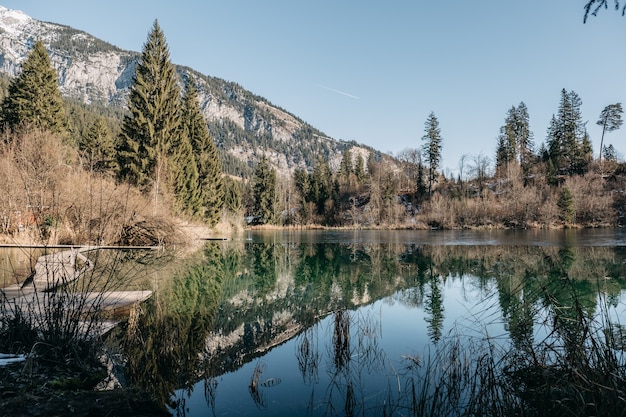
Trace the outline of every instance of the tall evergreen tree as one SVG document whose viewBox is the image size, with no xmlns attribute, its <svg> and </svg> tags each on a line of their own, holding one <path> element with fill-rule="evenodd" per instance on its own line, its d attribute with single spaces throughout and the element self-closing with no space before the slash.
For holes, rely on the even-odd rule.
<svg viewBox="0 0 626 417">
<path fill-rule="evenodd" d="M 432 184 L 436 181 L 438 174 L 438 170 L 440 166 L 442 157 L 442 138 L 438 120 L 433 111 L 431 112 L 428 117 L 425 123 L 425 133 L 421 140 L 425 141 L 423 148 L 424 161 L 428 164 L 428 192 L 430 196 L 432 193 Z"/>
<path fill-rule="evenodd" d="M 357 181 L 361 182 L 365 177 L 365 172 L 364 161 L 362 155 L 358 154 L 360 155 L 357 155 L 356 160 L 354 166 L 354 172 L 357 179 Z"/>
<path fill-rule="evenodd" d="M 242 205 L 242 194 L 241 189 L 239 183 L 230 177 L 227 176 L 223 178 L 224 198 L 224 208 L 234 213 L 238 213 L 241 209 Z"/>
<path fill-rule="evenodd" d="M 311 201 L 315 203 L 317 212 L 320 216 L 326 216 L 326 206 L 327 202 L 333 195 L 333 187 L 334 185 L 331 171 L 327 160 L 322 153 L 319 153 L 313 171 L 311 181 Z"/>
<path fill-rule="evenodd" d="M 352 156 L 349 148 L 345 148 L 342 154 L 342 158 L 340 164 L 340 173 L 342 178 L 348 179 L 353 170 L 352 165 Z"/>
<path fill-rule="evenodd" d="M 516 109 L 515 130 L 519 163 L 524 173 L 528 172 L 534 158 L 534 147 L 533 134 L 530 129 L 529 112 L 524 102 L 521 102 Z"/>
<path fill-rule="evenodd" d="M 575 214 L 574 199 L 570 189 L 566 186 L 563 186 L 560 192 L 558 202 L 557 200 L 557 205 L 559 209 L 562 220 L 566 223 L 571 223 L 574 219 Z"/>
<path fill-rule="evenodd" d="M 570 175 L 578 173 L 584 173 L 587 167 L 589 161 L 588 154 L 588 146 L 585 142 L 588 138 L 580 108 L 582 104 L 582 100 L 574 91 L 568 92 L 564 89 L 561 92 L 561 98 L 557 115 L 552 118 L 547 137 L 549 156 L 553 162 L 557 172 L 565 173 Z"/>
<path fill-rule="evenodd" d="M 253 190 L 254 206 L 254 214 L 260 217 L 260 222 L 264 224 L 267 223 L 273 223 L 275 219 L 276 184 L 276 175 L 275 171 L 269 164 L 264 155 L 259 162 L 255 171 Z"/>
<path fill-rule="evenodd" d="M 532 159 L 533 149 L 532 133 L 529 127 L 529 117 L 527 107 L 522 101 L 517 107 L 513 106 L 509 110 L 505 119 L 505 124 L 501 127 L 498 142 L 496 156 L 496 170 L 500 172 L 506 169 L 510 163 L 517 162 L 522 168 L 525 173 L 528 169 Z"/>
<path fill-rule="evenodd" d="M 78 146 L 86 167 L 90 170 L 98 172 L 103 172 L 112 170 L 116 168 L 115 151 L 115 143 L 111 131 L 103 117 L 98 117 L 84 135 L 80 137 Z"/>
<path fill-rule="evenodd" d="M 502 133 L 503 128 L 501 128 L 501 133 L 498 137 L 497 141 L 496 154 L 496 172 L 498 175 L 505 176 L 508 165 L 513 161 L 513 150 L 505 134 Z"/>
<path fill-rule="evenodd" d="M 166 160 L 174 137 L 180 133 L 180 119 L 179 104 L 180 94 L 174 65 L 170 61 L 169 50 L 163 33 L 156 19 L 143 47 L 142 54 L 137 66 L 128 101 L 129 114 L 124 117 L 118 148 L 119 175 L 121 179 L 146 189 L 152 186 L 156 199 L 161 183 L 165 177 L 167 165 Z"/>
<path fill-rule="evenodd" d="M 188 131 L 183 124 L 180 133 L 172 138 L 170 154 L 168 158 L 169 165 L 169 182 L 172 188 L 174 194 L 176 210 L 180 213 L 195 216 L 201 213 L 202 207 L 202 197 L 201 190 L 199 186 L 199 176 L 194 151 L 191 144 Z"/>
<path fill-rule="evenodd" d="M 603 109 L 596 124 L 603 127 L 600 146 L 599 158 L 601 162 L 601 160 L 604 152 L 603 148 L 603 144 L 605 132 L 611 132 L 618 129 L 622 125 L 623 121 L 621 117 L 623 111 L 621 103 L 617 103 L 608 105 Z"/>
<path fill-rule="evenodd" d="M 6 127 L 13 129 L 25 126 L 29 126 L 67 136 L 67 129 L 63 101 L 58 85 L 56 71 L 52 68 L 49 56 L 42 42 L 37 40 L 23 64 L 21 73 L 9 85 L 8 94 L 2 102 L 2 121 Z"/>
<path fill-rule="evenodd" d="M 213 139 L 209 133 L 206 122 L 201 112 L 194 80 L 190 78 L 187 83 L 186 91 L 182 106 L 182 122 L 192 145 L 197 165 L 198 178 L 202 202 L 202 216 L 212 227 L 220 220 L 225 193 L 222 176 L 222 166 L 218 155 L 218 151 Z"/>
</svg>

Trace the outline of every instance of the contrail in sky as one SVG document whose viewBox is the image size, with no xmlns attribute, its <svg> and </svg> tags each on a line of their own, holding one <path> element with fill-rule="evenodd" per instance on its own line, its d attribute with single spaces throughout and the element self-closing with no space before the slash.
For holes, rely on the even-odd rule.
<svg viewBox="0 0 626 417">
<path fill-rule="evenodd" d="M 361 98 L 354 95 L 335 89 L 319 84 L 320 87 L 332 92 L 334 92 L 348 97 L 359 100 Z"/>
</svg>

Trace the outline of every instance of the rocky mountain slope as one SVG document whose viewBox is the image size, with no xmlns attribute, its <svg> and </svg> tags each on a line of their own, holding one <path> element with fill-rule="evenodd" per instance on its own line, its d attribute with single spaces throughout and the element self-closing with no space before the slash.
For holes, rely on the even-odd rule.
<svg viewBox="0 0 626 417">
<path fill-rule="evenodd" d="M 285 174 L 297 167 L 311 167 L 318 153 L 322 151 L 331 162 L 338 163 L 342 151 L 347 147 L 366 158 L 373 149 L 353 143 L 334 140 L 287 111 L 244 89 L 236 83 L 198 73 L 191 68 L 178 66 L 177 70 L 182 80 L 192 74 L 198 82 L 198 93 L 208 126 L 224 157 L 226 170 L 235 175 L 244 175 L 264 153 L 281 174 Z M 0 72 L 13 76 L 19 73 L 20 65 L 36 40 L 42 40 L 58 73 L 60 89 L 63 95 L 87 103 L 124 107 L 140 53 L 120 49 L 88 34 L 60 24 L 38 21 L 21 12 L 0 6 Z"/>
</svg>

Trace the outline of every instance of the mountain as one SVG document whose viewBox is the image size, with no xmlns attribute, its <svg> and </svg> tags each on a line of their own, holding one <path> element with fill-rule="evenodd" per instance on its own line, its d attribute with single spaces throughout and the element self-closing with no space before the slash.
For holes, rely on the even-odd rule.
<svg viewBox="0 0 626 417">
<path fill-rule="evenodd" d="M 323 152 L 331 163 L 337 165 L 345 148 L 350 148 L 353 155 L 360 155 L 367 159 L 370 153 L 381 154 L 371 148 L 352 142 L 339 141 L 329 137 L 289 112 L 246 90 L 236 83 L 202 74 L 188 67 L 177 66 L 177 71 L 182 81 L 191 74 L 198 82 L 198 94 L 207 124 L 221 152 L 226 171 L 234 175 L 247 175 L 260 157 L 265 154 L 281 175 L 287 174 L 297 167 L 311 168 L 318 153 Z M 59 24 L 39 21 L 18 10 L 13 10 L 0 6 L 0 73 L 14 77 L 20 72 L 20 64 L 25 58 L 36 40 L 41 40 L 47 48 L 52 64 L 57 71 L 60 89 L 64 96 L 84 103 L 124 108 L 139 56 L 138 52 L 123 50 L 81 31 Z"/>
</svg>

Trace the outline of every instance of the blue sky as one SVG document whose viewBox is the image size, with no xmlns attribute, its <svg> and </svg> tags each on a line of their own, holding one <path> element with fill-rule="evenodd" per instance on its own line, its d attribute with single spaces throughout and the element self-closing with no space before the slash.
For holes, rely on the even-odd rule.
<svg viewBox="0 0 626 417">
<path fill-rule="evenodd" d="M 422 147 L 425 121 L 432 110 L 438 117 L 443 138 L 443 166 L 455 174 L 461 155 L 494 157 L 497 134 L 509 108 L 524 101 L 528 108 L 536 146 L 544 142 L 549 119 L 557 111 L 561 89 L 575 90 L 583 101 L 582 112 L 597 154 L 601 131 L 595 123 L 602 109 L 609 104 L 626 101 L 626 18 L 612 10 L 603 11 L 583 25 L 583 0 L 457 0 L 443 1 L 408 0 L 383 2 L 364 0 L 328 0 L 306 1 L 282 0 L 123 1 L 89 2 L 82 0 L 0 0 L 2 6 L 21 10 L 36 19 L 64 24 L 84 31 L 124 49 L 140 51 L 154 20 L 158 20 L 166 36 L 173 62 L 234 82 L 289 111 L 336 139 L 353 140 L 395 154 L 406 148 Z M 622 154 L 626 154 L 626 126 L 604 138 Z"/>
</svg>

